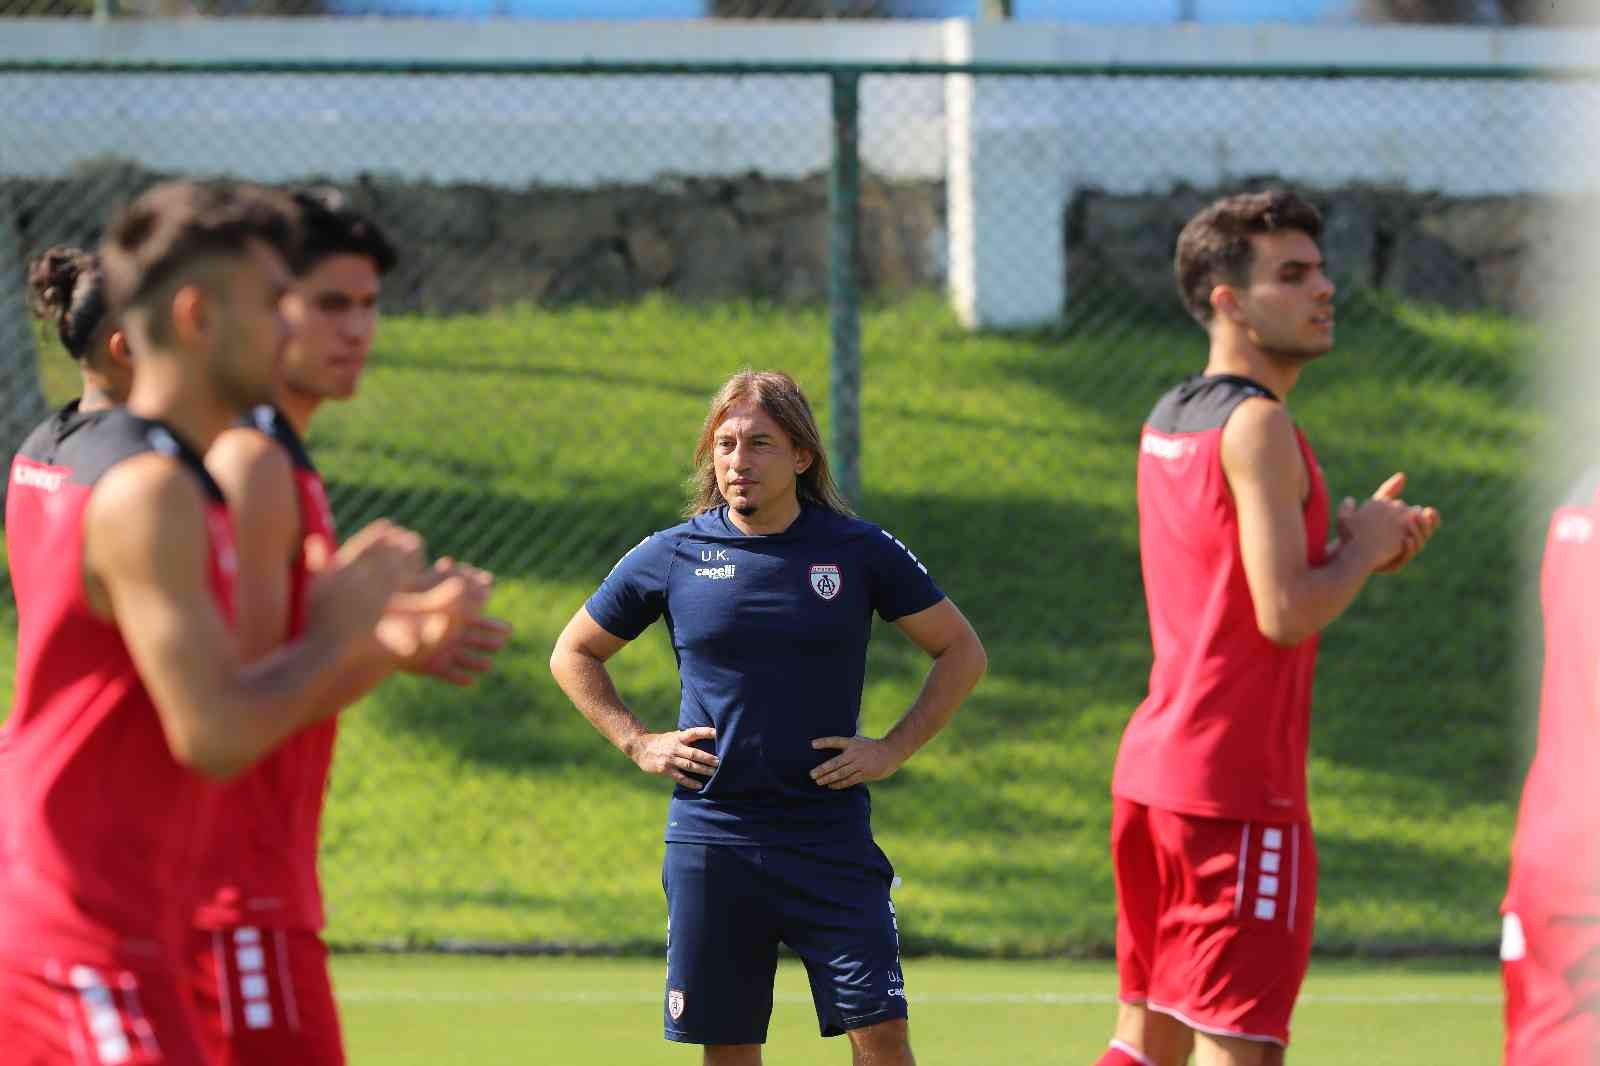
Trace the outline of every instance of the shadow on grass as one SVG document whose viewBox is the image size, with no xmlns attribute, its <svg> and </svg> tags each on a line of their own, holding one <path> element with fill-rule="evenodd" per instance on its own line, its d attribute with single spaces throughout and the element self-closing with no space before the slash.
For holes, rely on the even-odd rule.
<svg viewBox="0 0 1600 1066">
<path fill-rule="evenodd" d="M 1323 638 L 1315 705 L 1313 751 L 1334 761 L 1386 773 L 1424 777 L 1454 804 L 1507 796 L 1512 778 L 1506 728 L 1527 695 L 1517 676 L 1522 621 L 1515 608 L 1534 577 L 1521 560 L 1528 486 L 1517 456 L 1527 442 L 1515 427 L 1525 396 L 1526 329 L 1493 317 L 1440 316 L 1382 298 L 1359 298 L 1341 308 L 1340 347 L 1310 370 L 1294 397 L 1295 410 L 1316 445 L 1333 497 L 1366 495 L 1397 468 L 1408 472 L 1411 498 L 1438 506 L 1445 519 L 1443 530 L 1406 574 L 1375 578 Z M 1092 405 L 1133 438 L 1153 402 L 1173 383 L 1205 365 L 1206 337 L 1186 320 L 1157 316 L 1133 321 L 1092 295 L 1074 307 L 1070 325 L 1019 337 L 1027 354 L 1002 360 L 1000 370 L 1080 405 Z M 1136 577 L 1104 603 L 1124 602 L 1138 594 L 1136 561 L 1117 559 L 1118 570 Z M 1438 409 L 1419 413 L 1414 397 L 1442 391 L 1451 390 Z M 1134 522 L 1131 443 L 1126 513 L 1111 520 Z M 1076 552 L 1076 537 L 1062 537 L 1064 555 Z"/>
<path fill-rule="evenodd" d="M 1317 834 L 1320 873 L 1317 948 L 1328 954 L 1385 955 L 1488 951 L 1499 937 L 1498 905 L 1506 887 L 1504 862 L 1474 859 L 1457 852 L 1381 840 L 1357 839 L 1320 830 Z M 1355 917 L 1330 914 L 1330 908 L 1344 909 L 1367 904 Z M 1386 909 L 1395 917 L 1392 923 L 1383 916 Z"/>
</svg>

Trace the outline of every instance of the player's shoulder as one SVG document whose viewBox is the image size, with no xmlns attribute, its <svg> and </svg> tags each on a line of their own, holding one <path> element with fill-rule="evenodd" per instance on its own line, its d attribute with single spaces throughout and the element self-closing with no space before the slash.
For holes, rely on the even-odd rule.
<svg viewBox="0 0 1600 1066">
<path fill-rule="evenodd" d="M 178 433 L 161 422 L 137 416 L 121 407 L 96 411 L 73 425 L 57 446 L 57 460 L 72 469 L 73 481 L 94 486 L 97 493 L 104 481 L 112 476 L 138 484 L 145 481 L 158 483 L 168 476 L 186 476 L 203 495 L 221 503 L 222 493 L 197 452 L 179 437 Z"/>
<path fill-rule="evenodd" d="M 182 529 L 200 516 L 208 498 L 207 483 L 197 479 L 180 457 L 152 448 L 130 455 L 114 465 L 96 480 L 85 511 L 85 528 L 110 533 L 109 542 L 137 549 L 142 543 L 163 543 L 174 529 Z"/>
<path fill-rule="evenodd" d="M 1225 461 L 1250 461 L 1298 454 L 1297 432 L 1292 417 L 1282 403 L 1269 396 L 1245 396 L 1232 406 L 1222 427 L 1222 454 Z"/>
<path fill-rule="evenodd" d="M 1600 511 L 1600 467 L 1594 467 L 1586 471 L 1575 481 L 1564 499 L 1563 506 L 1570 508 L 1581 508 Z"/>
<path fill-rule="evenodd" d="M 1231 374 L 1195 374 L 1180 381 L 1158 399 L 1146 420 L 1147 425 L 1158 432 L 1174 434 L 1198 433 L 1224 428 L 1242 409 L 1268 406 L 1282 408 L 1277 396 L 1269 389 L 1250 378 Z"/>
<path fill-rule="evenodd" d="M 205 459 L 206 467 L 229 492 L 230 496 L 247 487 L 260 489 L 275 481 L 289 481 L 292 486 L 293 464 L 291 455 L 274 436 L 254 425 L 238 424 L 223 431 L 208 450 Z"/>
<path fill-rule="evenodd" d="M 83 414 L 79 408 L 80 400 L 74 399 L 38 424 L 25 436 L 17 454 L 30 460 L 53 464 L 62 441 L 84 425 L 95 420 L 92 414 Z"/>
</svg>

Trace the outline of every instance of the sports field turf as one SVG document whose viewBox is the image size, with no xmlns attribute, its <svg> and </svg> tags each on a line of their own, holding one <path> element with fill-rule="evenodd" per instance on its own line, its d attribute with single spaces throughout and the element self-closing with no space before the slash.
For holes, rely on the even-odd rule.
<svg viewBox="0 0 1600 1066">
<path fill-rule="evenodd" d="M 324 837 L 332 942 L 424 945 L 454 939 L 604 944 L 652 952 L 661 945 L 660 834 L 667 792 L 606 745 L 557 692 L 544 665 L 557 631 L 615 560 L 649 531 L 673 524 L 706 397 L 730 371 L 746 364 L 794 371 L 829 421 L 824 314 L 733 306 L 697 310 L 655 300 L 631 307 L 386 320 L 361 397 L 320 415 L 311 438 L 345 529 L 382 512 L 424 530 L 432 546 L 490 566 L 501 576 L 495 607 L 519 626 L 499 671 L 470 695 L 400 679 L 346 716 Z M 874 824 L 904 883 L 896 894 L 908 950 L 946 954 L 1033 955 L 1104 953 L 1112 939 L 1107 782 L 1120 729 L 1142 693 L 1149 660 L 1138 567 L 1132 477 L 1139 423 L 1157 394 L 1203 361 L 1204 337 L 1190 324 L 1081 307 L 1070 330 L 1021 336 L 969 336 L 932 295 L 864 313 L 864 514 L 903 537 L 973 621 L 990 650 L 990 676 L 944 734 L 874 794 Z M 1503 319 L 1371 302 L 1342 315 L 1339 350 L 1307 375 L 1292 405 L 1317 447 L 1333 494 L 1366 494 L 1397 467 L 1412 474 L 1414 498 L 1440 506 L 1446 525 L 1411 572 L 1377 580 L 1323 641 L 1310 774 L 1323 871 L 1318 944 L 1333 952 L 1396 944 L 1456 949 L 1492 944 L 1519 771 L 1518 607 L 1530 575 L 1514 550 L 1530 441 L 1540 426 L 1525 404 L 1525 330 Z M 621 691 L 651 724 L 673 723 L 678 683 L 659 626 L 612 661 Z M 890 627 L 880 627 L 870 659 L 864 727 L 882 731 L 913 696 L 927 661 Z M 0 617 L 0 695 L 10 670 L 13 621 Z M 67 359 L 47 353 L 53 394 L 71 387 Z"/>
<path fill-rule="evenodd" d="M 357 956 L 336 959 L 335 976 L 352 1064 L 499 1066 L 699 1066 L 697 1050 L 660 1039 L 663 970 L 657 960 L 512 959 Z M 913 1042 L 921 1066 L 1087 1066 L 1099 1056 L 1109 1035 L 1115 979 L 1109 963 L 925 960 L 909 962 Z M 1488 963 L 1381 965 L 1315 962 L 1295 1017 L 1291 1063 L 1298 1066 L 1486 1066 L 1499 1062 L 1500 1019 L 1498 975 Z M 802 968 L 794 959 L 781 962 L 766 1066 L 812 1066 L 849 1063 L 844 1040 L 820 1040 Z"/>
</svg>

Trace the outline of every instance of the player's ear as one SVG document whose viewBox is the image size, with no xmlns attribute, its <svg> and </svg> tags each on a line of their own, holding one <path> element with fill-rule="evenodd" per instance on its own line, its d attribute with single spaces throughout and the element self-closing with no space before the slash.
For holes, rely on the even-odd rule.
<svg viewBox="0 0 1600 1066">
<path fill-rule="evenodd" d="M 795 458 L 795 470 L 796 476 L 801 475 L 812 466 L 815 458 L 814 454 L 808 449 L 796 449 Z"/>
<path fill-rule="evenodd" d="M 120 368 L 131 369 L 131 354 L 125 333 L 121 328 L 113 331 L 107 339 L 107 350 L 113 363 Z"/>
<path fill-rule="evenodd" d="M 181 346 L 192 347 L 203 343 L 210 324 L 209 296 L 199 283 L 188 283 L 173 291 L 169 306 L 174 337 Z"/>
<path fill-rule="evenodd" d="M 1216 314 L 1234 321 L 1239 321 L 1242 316 L 1242 312 L 1237 294 L 1232 286 L 1225 284 L 1218 284 L 1212 288 L 1209 298 L 1210 303 Z"/>
</svg>

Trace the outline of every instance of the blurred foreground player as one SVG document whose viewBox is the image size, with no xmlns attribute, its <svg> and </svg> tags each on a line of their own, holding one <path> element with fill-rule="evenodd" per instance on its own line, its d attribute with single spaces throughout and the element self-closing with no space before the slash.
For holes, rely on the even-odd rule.
<svg viewBox="0 0 1600 1066">
<path fill-rule="evenodd" d="M 1512 849 L 1508 890 L 1503 906 L 1502 952 L 1506 1027 L 1506 1066 L 1592 1066 L 1600 1062 L 1600 773 L 1595 772 L 1600 760 L 1600 470 L 1590 473 L 1552 517 L 1542 562 L 1541 593 L 1545 648 L 1537 745 L 1522 796 Z"/>
<path fill-rule="evenodd" d="M 203 1066 L 180 968 L 194 890 L 191 876 L 218 790 L 207 778 L 236 774 L 291 733 L 326 713 L 325 696 L 341 676 L 391 656 L 374 634 L 389 600 L 419 574 L 422 547 L 417 536 L 382 522 L 369 527 L 320 567 L 305 639 L 254 666 L 243 667 L 227 621 L 236 566 L 227 511 L 199 456 L 247 408 L 272 396 L 286 328 L 279 311 L 293 239 L 292 214 L 280 197 L 248 186 L 169 183 L 147 192 L 114 222 L 100 250 L 110 308 L 138 362 L 127 408 L 109 408 L 46 424 L 28 440 L 11 466 L 6 532 L 19 618 L 15 708 L 8 724 L 7 814 L 0 849 L 0 1045 L 9 1064 L 125 1063 Z"/>
<path fill-rule="evenodd" d="M 738 373 L 713 397 L 696 450 L 696 490 L 683 524 L 649 536 L 626 555 L 564 629 L 550 661 L 556 680 L 590 722 L 643 770 L 676 781 L 668 814 L 663 879 L 669 911 L 668 970 L 663 1019 L 666 1039 L 703 1045 L 708 1066 L 757 1066 L 766 1037 L 780 941 L 804 959 L 823 1036 L 849 1035 L 857 1066 L 909 1066 L 912 1062 L 889 862 L 872 838 L 866 783 L 887 777 L 944 727 L 986 668 L 985 652 L 973 629 L 906 547 L 883 529 L 852 516 L 835 489 L 814 417 L 797 384 L 784 373 Z M 873 613 L 895 624 L 934 660 L 920 695 L 881 740 L 856 734 Z M 662 616 L 667 620 L 683 683 L 677 730 L 652 735 L 621 700 L 604 663 Z"/>
<path fill-rule="evenodd" d="M 1304 368 L 1333 347 L 1333 285 L 1323 271 L 1318 212 L 1293 193 L 1263 192 L 1218 200 L 1187 223 L 1178 241 L 1175 272 L 1185 305 L 1211 337 L 1207 367 L 1160 398 L 1143 429 L 1137 472 L 1141 558 L 1154 655 L 1148 695 L 1126 726 L 1113 775 L 1112 847 L 1118 898 L 1119 1015 L 1114 1039 L 1099 1066 L 1178 1066 L 1195 1049 L 1200 1066 L 1281 1063 L 1312 940 L 1316 869 L 1305 782 L 1312 682 L 1319 632 L 1351 603 L 1371 573 L 1404 566 L 1433 532 L 1439 516 L 1397 498 L 1405 478 L 1397 473 L 1360 507 L 1347 498 L 1337 516 L 1338 539 L 1329 545 L 1329 503 L 1320 467 L 1284 403 Z"/>
<path fill-rule="evenodd" d="M 333 1066 L 344 1061 L 339 1021 L 320 933 L 325 923 L 317 863 L 319 830 L 335 743 L 337 719 L 330 717 L 296 733 L 239 779 L 227 784 L 203 864 L 200 899 L 187 961 L 202 1034 L 215 1066 Z M 303 549 L 307 538 L 335 543 L 334 523 L 321 479 L 302 441 L 313 416 L 325 401 L 353 397 L 375 336 L 381 278 L 395 263 L 395 250 L 372 221 L 323 194 L 302 193 L 295 196 L 301 239 L 284 310 L 291 327 L 274 404 L 254 408 L 245 424 L 225 430 L 206 456 L 206 465 L 228 498 L 240 568 L 235 590 L 239 650 L 245 661 L 256 660 L 303 633 L 312 578 Z M 444 653 L 397 661 L 392 666 L 468 684 L 487 667 L 509 631 L 503 623 L 480 618 Z M 389 672 L 384 670 L 346 678 L 336 702 L 352 702 Z M 471 584 L 479 598 L 488 595 L 488 575 L 468 568 L 448 567 L 443 571 Z"/>
</svg>

